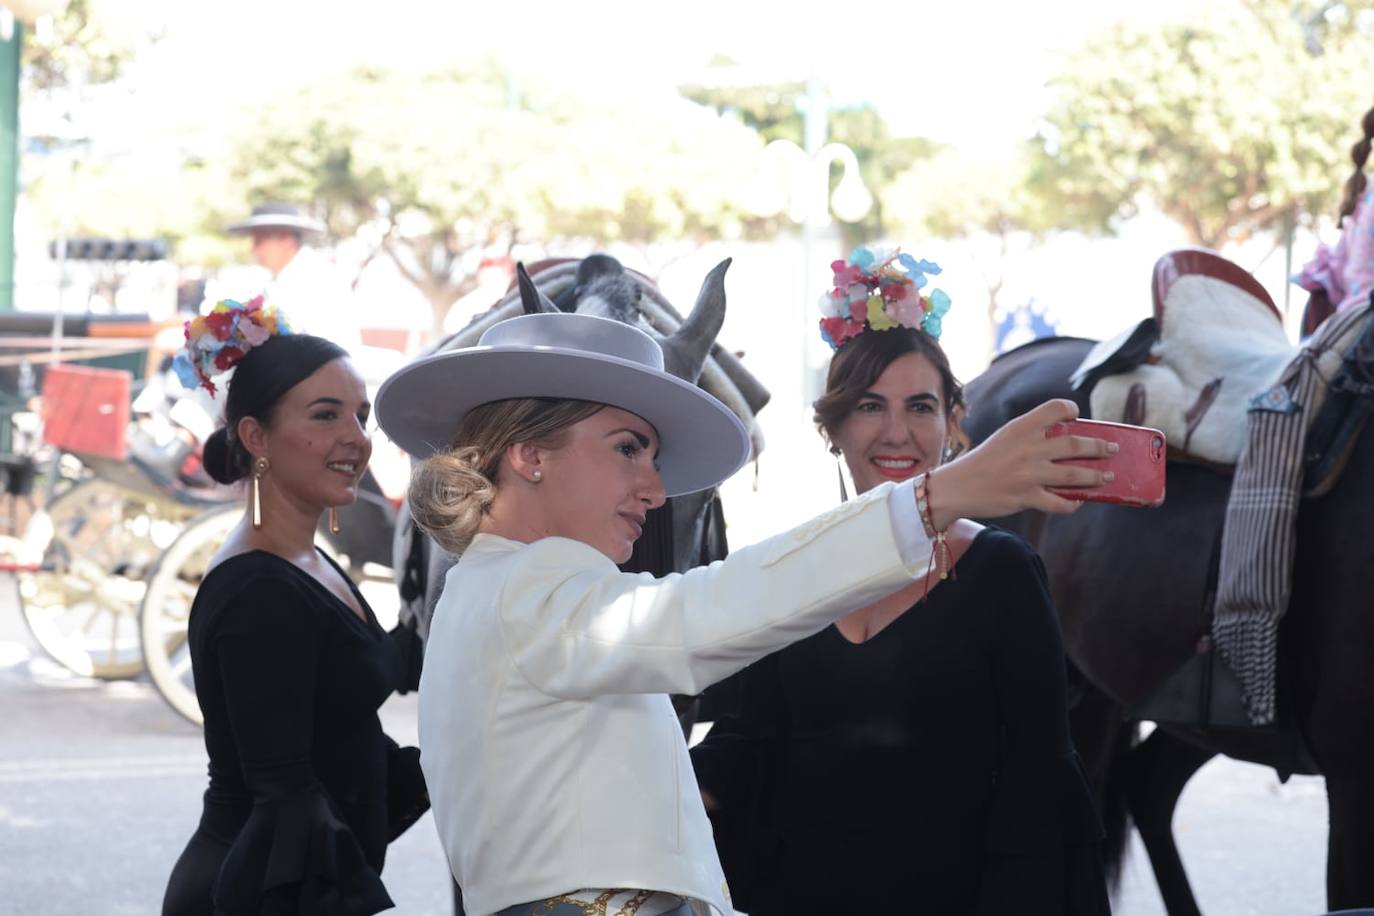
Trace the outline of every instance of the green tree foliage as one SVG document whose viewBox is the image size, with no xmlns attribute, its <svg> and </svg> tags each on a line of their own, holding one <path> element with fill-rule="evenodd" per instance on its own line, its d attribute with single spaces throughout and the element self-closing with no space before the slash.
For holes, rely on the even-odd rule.
<svg viewBox="0 0 1374 916">
<path fill-rule="evenodd" d="M 1060 226 L 1110 232 L 1115 223 L 1149 204 L 1179 222 L 1194 244 L 1216 248 L 1282 222 L 1334 211 L 1336 191 L 1350 172 L 1346 150 L 1358 137 L 1357 120 L 1370 103 L 1369 74 L 1374 71 L 1374 55 L 1365 3 L 1295 3 L 1278 0 L 1198 4 L 1186 20 L 1145 27 L 1119 26 L 1095 36 L 1068 57 L 1063 71 L 1052 83 L 1054 99 L 1034 144 L 1030 183 Z"/>
<path fill-rule="evenodd" d="M 973 259 L 987 292 L 985 308 L 989 329 L 995 329 L 998 298 L 1005 281 L 1005 266 L 1008 255 L 1031 245 L 1054 226 L 1040 199 L 1027 188 L 1029 163 L 1024 149 L 1016 149 L 1008 157 L 976 159 L 948 150 L 916 164 L 895 178 L 883 193 L 883 205 L 900 237 L 915 240 L 928 237 L 970 240 Z"/>
<path fill-rule="evenodd" d="M 664 238 L 704 238 L 738 235 L 747 216 L 733 203 L 745 197 L 761 145 L 755 133 L 683 99 L 653 105 L 624 102 L 613 104 L 569 96 L 553 88 L 521 85 L 501 72 L 490 69 L 425 74 L 361 71 L 277 99 L 258 113 L 258 125 L 241 139 L 236 172 L 253 199 L 284 199 L 317 205 L 335 235 L 368 234 L 432 303 L 436 331 L 451 303 L 468 289 L 481 256 L 507 252 L 519 242 L 555 243 L 560 239 L 643 242 Z"/>
<path fill-rule="evenodd" d="M 855 151 L 863 180 L 875 195 L 875 206 L 864 219 L 846 230 L 853 240 L 881 237 L 891 230 L 885 215 L 883 190 L 912 165 L 933 155 L 940 148 L 932 140 L 916 137 L 893 137 L 888 124 L 872 105 L 834 107 L 826 112 L 827 132 L 826 142 L 840 142 Z M 806 107 L 809 101 L 805 82 L 787 82 L 775 84 L 750 86 L 722 86 L 688 85 L 679 88 L 686 98 L 734 117 L 757 132 L 766 141 L 787 140 L 804 147 Z M 770 222 L 756 227 L 757 232 L 775 229 Z M 840 178 L 836 172 L 832 177 L 832 191 Z"/>
<path fill-rule="evenodd" d="M 107 136 L 92 141 L 86 135 L 94 114 L 122 88 L 120 81 L 141 52 L 160 39 L 159 33 L 143 28 L 138 16 L 108 1 L 94 10 L 92 0 L 68 0 L 61 12 L 41 20 L 25 34 L 22 62 L 21 99 L 26 150 L 22 170 L 25 202 L 39 231 L 53 240 L 63 235 L 117 238 L 164 238 L 173 244 L 180 260 L 213 267 L 230 259 L 234 251 L 218 231 L 222 216 L 243 206 L 223 164 L 162 150 L 157 157 L 102 154 L 107 147 L 121 145 Z M 169 120 L 184 120 L 184 112 L 167 112 Z"/>
<path fill-rule="evenodd" d="M 109 82 L 117 77 L 133 52 L 126 41 L 112 35 L 92 14 L 90 0 L 69 0 L 64 9 L 41 28 L 34 30 L 26 36 L 21 65 L 24 72 L 26 90 L 42 92 Z"/>
<path fill-rule="evenodd" d="M 208 267 L 217 267 L 241 257 L 240 246 L 224 236 L 221 229 L 232 218 L 243 216 L 241 188 L 232 180 L 225 163 L 120 157 L 114 159 L 82 161 L 74 168 L 48 168 L 33 177 L 27 189 L 28 202 L 43 230 L 53 239 L 62 234 L 120 239 L 161 238 L 171 243 L 177 262 Z"/>
</svg>

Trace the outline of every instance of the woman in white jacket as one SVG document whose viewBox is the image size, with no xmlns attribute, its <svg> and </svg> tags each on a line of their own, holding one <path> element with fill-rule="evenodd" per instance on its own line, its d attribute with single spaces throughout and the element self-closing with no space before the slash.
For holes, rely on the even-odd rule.
<svg viewBox="0 0 1374 916">
<path fill-rule="evenodd" d="M 730 914 L 729 897 L 680 729 L 666 693 L 690 694 L 924 575 L 938 535 L 961 515 L 999 516 L 1025 508 L 1070 512 L 1074 505 L 1046 488 L 1099 485 L 1102 473 L 1057 460 L 1106 455 L 1108 443 L 1083 437 L 1044 438 L 1044 427 L 1077 415 L 1071 402 L 1050 402 L 1006 426 L 978 449 L 921 479 L 879 487 L 789 532 L 735 552 L 725 561 L 662 579 L 620 572 L 649 510 L 671 496 L 714 486 L 750 457 L 747 433 L 729 410 L 697 388 L 662 372 L 662 354 L 653 338 L 627 325 L 581 314 L 534 314 L 497 323 L 474 348 L 441 354 L 407 367 L 382 386 L 376 406 L 380 425 L 400 446 L 425 459 L 413 477 L 409 501 L 416 521 L 460 561 L 450 572 L 433 620 L 420 688 L 421 759 L 439 832 L 469 915 Z"/>
</svg>

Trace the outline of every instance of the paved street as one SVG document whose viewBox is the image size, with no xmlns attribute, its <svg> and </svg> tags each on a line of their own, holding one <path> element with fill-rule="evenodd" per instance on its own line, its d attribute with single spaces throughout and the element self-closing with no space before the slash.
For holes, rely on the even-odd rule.
<svg viewBox="0 0 1374 916">
<path fill-rule="evenodd" d="M 174 714 L 146 681 L 103 683 L 72 677 L 44 658 L 30 642 L 6 582 L 0 585 L 0 751 L 0 916 L 156 916 L 168 870 L 194 826 L 204 785 L 204 752 L 199 731 Z M 1204 910 L 1213 916 L 1297 916 L 1322 912 L 1326 805 L 1321 780 L 1298 778 L 1281 787 L 1270 771 L 1222 760 L 1206 767 L 1184 796 L 1175 825 Z M 384 878 L 401 914 L 447 916 L 448 907 L 446 868 L 428 816 L 391 848 Z M 1159 916 L 1164 913 L 1141 850 L 1137 848 L 1127 871 L 1118 916 Z M 412 696 L 393 698 L 382 711 L 388 732 L 404 744 L 415 740 L 415 700 Z"/>
<path fill-rule="evenodd" d="M 7 582 L 0 582 L 0 916 L 156 916 L 170 868 L 196 825 L 205 784 L 205 753 L 200 731 L 173 712 L 147 680 L 104 683 L 68 675 L 31 643 Z M 384 881 L 402 915 L 448 916 L 450 909 L 446 865 L 428 814 L 389 849 Z M 382 711 L 387 732 L 402 744 L 415 744 L 416 707 L 414 695 L 392 698 Z"/>
</svg>

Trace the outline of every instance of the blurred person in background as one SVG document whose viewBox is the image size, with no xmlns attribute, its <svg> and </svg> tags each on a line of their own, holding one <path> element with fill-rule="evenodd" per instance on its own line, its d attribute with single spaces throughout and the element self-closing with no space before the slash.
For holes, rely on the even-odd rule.
<svg viewBox="0 0 1374 916">
<path fill-rule="evenodd" d="M 1292 280 L 1311 294 L 1302 330 L 1304 336 L 1310 335 L 1323 320 L 1330 315 L 1369 303 L 1374 289 L 1374 189 L 1369 188 L 1365 170 L 1374 140 L 1374 107 L 1361 117 L 1361 137 L 1349 150 L 1354 169 L 1345 182 L 1338 218 L 1341 236 L 1334 248 L 1320 243 L 1315 255 Z"/>
<path fill-rule="evenodd" d="M 304 244 L 307 236 L 323 236 L 325 224 L 310 217 L 298 206 L 282 203 L 268 203 L 254 207 L 247 219 L 229 225 L 225 230 L 232 235 L 251 236 L 253 259 L 271 275 L 263 289 L 253 291 L 261 294 L 267 302 L 286 311 L 299 331 L 328 339 L 354 354 L 358 354 L 361 343 L 361 319 L 351 285 L 332 261 L 321 252 Z"/>
</svg>

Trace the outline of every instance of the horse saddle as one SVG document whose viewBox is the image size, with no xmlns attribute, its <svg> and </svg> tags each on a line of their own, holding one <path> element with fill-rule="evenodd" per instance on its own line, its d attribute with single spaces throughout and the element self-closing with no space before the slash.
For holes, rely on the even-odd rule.
<svg viewBox="0 0 1374 916">
<path fill-rule="evenodd" d="M 1071 377 L 1075 389 L 1090 390 L 1091 415 L 1096 419 L 1139 424 L 1161 429 L 1177 452 L 1215 464 L 1235 465 L 1245 442 L 1245 414 L 1254 395 L 1272 388 L 1299 350 L 1287 338 L 1279 312 L 1267 292 L 1247 271 L 1210 251 L 1188 248 L 1167 253 L 1156 262 L 1153 273 L 1154 314 L 1127 331 L 1094 347 Z"/>
</svg>

